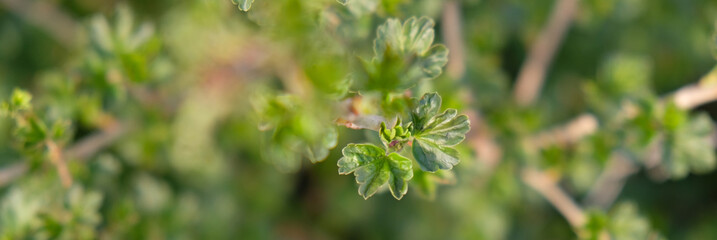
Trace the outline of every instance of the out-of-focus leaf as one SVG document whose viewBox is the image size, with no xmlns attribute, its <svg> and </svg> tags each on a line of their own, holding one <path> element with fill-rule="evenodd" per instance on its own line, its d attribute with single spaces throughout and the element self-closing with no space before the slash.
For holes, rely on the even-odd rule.
<svg viewBox="0 0 717 240">
<path fill-rule="evenodd" d="M 639 214 L 637 206 L 629 202 L 625 203 L 622 203 L 616 206 L 612 211 L 610 215 L 609 230 L 613 239 L 635 240 L 646 239 L 662 239 L 651 229 L 649 221 Z"/>
<path fill-rule="evenodd" d="M 423 171 L 419 169 L 414 169 L 414 177 L 412 180 L 412 182 L 420 194 L 430 200 L 436 199 L 435 198 L 438 184 L 452 184 L 456 181 L 455 177 L 451 171 L 445 171 L 439 170 L 434 173 L 428 172 Z"/>
<path fill-rule="evenodd" d="M 268 131 L 261 140 L 263 157 L 274 164 L 280 169 L 287 172 L 292 172 L 298 170 L 301 157 L 306 157 L 313 163 L 322 161 L 328 156 L 329 150 L 334 148 L 337 144 L 338 134 L 333 124 L 326 116 L 326 111 L 313 108 L 313 103 L 308 100 L 300 99 L 292 95 L 275 95 L 270 92 L 259 92 L 252 103 L 257 114 L 259 122 L 259 128 L 264 131 Z"/>
<path fill-rule="evenodd" d="M 632 240 L 651 239 L 665 239 L 655 232 L 651 227 L 647 219 L 640 215 L 636 206 L 629 202 L 619 204 L 608 214 L 601 211 L 593 211 L 589 212 L 587 222 L 580 230 L 580 239 L 602 239 L 609 236 L 609 239 Z"/>
<path fill-rule="evenodd" d="M 367 199 L 372 196 L 378 191 L 380 187 L 387 183 L 392 194 L 395 198 L 400 200 L 407 193 L 408 182 L 413 176 L 412 165 L 411 160 L 404 157 L 396 153 L 386 154 L 384 150 L 374 145 L 368 144 L 350 144 L 342 150 L 343 156 L 338 162 L 339 174 L 349 174 L 353 172 L 356 177 L 356 180 L 360 185 L 358 190 L 360 195 Z"/>
<path fill-rule="evenodd" d="M 325 160 L 329 153 L 329 150 L 334 148 L 337 144 L 338 138 L 338 133 L 335 127 L 329 127 L 327 131 L 320 141 L 313 143 L 307 144 L 306 149 L 305 155 L 312 163 L 316 163 Z"/>
<path fill-rule="evenodd" d="M 697 173 L 705 173 L 713 170 L 716 164 L 713 147 L 714 145 L 712 135 L 714 128 L 710 117 L 705 114 L 698 114 L 666 134 L 665 144 L 663 146 L 663 162 L 673 178 L 681 178 L 685 176 L 690 172 Z"/>
<path fill-rule="evenodd" d="M 433 29 L 435 23 L 429 18 L 425 17 L 417 18 L 413 17 L 406 20 L 403 24 L 397 19 L 390 19 L 378 28 L 376 38 L 374 42 L 374 58 L 370 61 L 363 61 L 364 68 L 368 75 L 368 88 L 389 91 L 399 91 L 411 87 L 422 80 L 432 79 L 441 74 L 443 68 L 447 62 L 448 49 L 442 45 L 432 45 L 435 33 Z"/>
<path fill-rule="evenodd" d="M 18 112 L 27 110 L 31 109 L 31 105 L 30 101 L 32 100 L 32 96 L 29 92 L 19 89 L 15 89 L 12 93 L 10 99 L 7 101 L 3 101 L 0 105 L 0 115 L 13 115 L 18 113 Z"/>
<path fill-rule="evenodd" d="M 249 11 L 254 1 L 255 0 L 232 0 L 232 2 L 233 4 L 238 6 L 238 8 L 242 11 Z"/>
</svg>

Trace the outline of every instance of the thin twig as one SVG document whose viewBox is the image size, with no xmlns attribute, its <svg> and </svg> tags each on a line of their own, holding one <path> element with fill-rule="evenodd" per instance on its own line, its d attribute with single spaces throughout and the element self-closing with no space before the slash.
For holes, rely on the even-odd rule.
<svg viewBox="0 0 717 240">
<path fill-rule="evenodd" d="M 534 169 L 524 169 L 521 175 L 524 182 L 537 191 L 544 197 L 564 216 L 571 226 L 577 229 L 583 226 L 586 221 L 586 217 L 584 211 L 562 190 L 557 185 L 555 179 L 544 173 Z"/>
<path fill-rule="evenodd" d="M 445 41 L 446 45 L 450 51 L 448 65 L 447 63 L 446 71 L 449 76 L 454 79 L 460 79 L 463 77 L 465 70 L 465 56 L 464 58 L 465 48 L 462 36 L 462 30 L 460 6 L 460 1 L 454 0 L 445 1 L 442 17 L 442 34 Z"/>
<path fill-rule="evenodd" d="M 75 159 L 82 160 L 86 160 L 118 139 L 127 132 L 127 126 L 117 123 L 110 127 L 86 137 L 78 141 L 70 148 L 65 151 L 65 154 L 69 160 Z"/>
<path fill-rule="evenodd" d="M 115 127 L 109 128 L 80 140 L 74 145 L 63 153 L 59 151 L 55 143 L 48 144 L 48 150 L 50 150 L 50 159 L 57 165 L 60 176 L 63 181 L 63 185 L 68 186 L 66 180 L 68 178 L 70 179 L 69 183 L 71 186 L 71 176 L 64 175 L 69 173 L 66 168 L 66 165 L 64 170 L 59 166 L 65 164 L 57 164 L 58 160 L 71 160 L 75 159 L 82 160 L 86 160 L 117 140 L 127 132 L 127 126 L 117 124 Z M 0 187 L 4 187 L 11 182 L 25 174 L 29 169 L 27 163 L 23 162 L 19 162 L 7 167 L 0 169 Z"/>
<path fill-rule="evenodd" d="M 611 164 L 616 165 L 615 167 L 608 166 L 599 177 L 595 184 L 589 191 L 589 193 L 584 201 L 589 206 L 596 206 L 605 209 L 609 208 L 616 199 L 620 192 L 623 188 L 627 178 L 638 170 L 638 167 L 631 164 L 621 155 L 616 155 L 610 160 Z M 674 100 L 678 107 L 687 110 L 692 109 L 709 102 L 717 101 L 717 85 L 696 84 L 692 84 L 685 87 L 683 87 L 661 99 L 663 103 L 672 99 Z M 654 149 L 648 152 L 656 154 L 648 157 L 649 169 L 658 169 L 659 158 L 661 158 L 659 149 Z M 705 76 L 706 79 L 712 74 Z M 664 178 L 664 174 L 660 175 Z"/>
<path fill-rule="evenodd" d="M 603 209 L 608 209 L 622 190 L 627 179 L 631 175 L 637 172 L 639 168 L 624 156 L 615 152 L 615 156 L 611 157 L 608 162 L 607 166 L 586 196 L 584 204 L 586 206 L 594 206 Z"/>
<path fill-rule="evenodd" d="M 717 100 L 717 85 L 709 86 L 705 86 L 698 84 L 693 84 L 680 88 L 673 96 L 674 101 L 677 106 L 683 109 L 692 109 L 703 104 Z"/>
<path fill-rule="evenodd" d="M 541 133 L 535 136 L 530 138 L 529 143 L 538 148 L 542 148 L 551 145 L 557 145 L 562 146 L 572 144 L 576 142 L 584 137 L 597 131 L 599 126 L 597 118 L 591 114 L 585 113 L 580 115 L 566 124 Z"/>
<path fill-rule="evenodd" d="M 65 188 L 69 188 L 72 184 L 72 177 L 67 167 L 63 152 L 59 146 L 53 141 L 47 139 L 46 144 L 48 150 L 48 154 L 49 158 L 56 168 L 62 184 Z"/>
<path fill-rule="evenodd" d="M 540 194 L 558 210 L 573 228 L 575 232 L 579 237 L 583 238 L 586 233 L 582 231 L 582 227 L 586 224 L 587 220 L 586 214 L 557 184 L 556 179 L 545 173 L 534 169 L 527 168 L 522 171 L 521 176 L 523 181 L 528 185 L 534 189 Z M 600 240 L 608 240 L 610 237 L 607 231 L 601 231 L 597 238 Z"/>
<path fill-rule="evenodd" d="M 547 71 L 557 50 L 574 18 L 578 8 L 578 0 L 557 0 L 552 11 L 550 18 L 546 26 L 538 37 L 520 71 L 517 80 L 514 92 L 514 96 L 518 104 L 525 106 L 534 102 L 542 88 Z"/>
<path fill-rule="evenodd" d="M 589 135 L 593 134 L 599 130 L 596 118 L 593 114 L 585 113 L 559 127 L 542 132 L 531 138 L 530 142 L 539 146 L 544 146 L 556 144 L 561 145 L 568 143 L 574 143 Z M 662 97 L 660 101 L 664 103 L 673 99 L 679 108 L 690 110 L 707 103 L 717 101 L 717 84 L 712 85 L 704 84 L 690 84 L 675 91 Z M 636 109 L 625 106 L 619 114 L 626 116 L 620 116 L 628 119 L 633 117 L 637 114 Z"/>
<path fill-rule="evenodd" d="M 466 113 L 471 121 L 471 130 L 468 134 L 468 141 L 476 152 L 479 161 L 483 163 L 483 168 L 488 171 L 489 171 L 496 167 L 500 162 L 503 154 L 500 146 L 496 143 L 493 135 L 478 111 L 469 111 Z"/>
</svg>

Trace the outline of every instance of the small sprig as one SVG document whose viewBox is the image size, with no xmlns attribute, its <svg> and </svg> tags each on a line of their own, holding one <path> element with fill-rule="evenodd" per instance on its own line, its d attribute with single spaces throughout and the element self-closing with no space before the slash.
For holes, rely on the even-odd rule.
<svg viewBox="0 0 717 240">
<path fill-rule="evenodd" d="M 412 121 L 403 125 L 400 117 L 391 129 L 383 121 L 379 130 L 379 136 L 385 148 L 381 148 L 372 144 L 350 144 L 342 150 L 343 156 L 338 162 L 339 174 L 347 174 L 355 172 L 356 180 L 359 184 L 359 194 L 365 198 L 369 198 L 382 186 L 388 182 L 390 190 L 395 198 L 400 200 L 407 191 L 407 182 L 414 177 L 412 161 L 400 154 L 402 149 L 409 143 L 412 147 L 413 156 L 420 166 L 420 172 L 416 173 L 420 178 L 419 186 L 427 188 L 423 191 L 430 196 L 435 187 L 431 179 L 426 175 L 440 170 L 449 170 L 459 162 L 458 153 L 453 147 L 463 141 L 470 128 L 467 116 L 463 115 L 457 115 L 457 109 L 448 109 L 439 114 L 441 99 L 437 93 L 427 93 L 418 101 L 415 108 L 410 112 Z"/>
<path fill-rule="evenodd" d="M 400 117 L 398 118 L 396 123 L 393 128 L 387 128 L 385 122 L 382 122 L 379 131 L 379 135 L 382 142 L 386 148 L 398 152 L 403 148 L 406 143 L 410 141 L 411 137 L 411 132 L 413 128 L 413 123 L 409 122 L 406 126 L 402 126 Z"/>
</svg>

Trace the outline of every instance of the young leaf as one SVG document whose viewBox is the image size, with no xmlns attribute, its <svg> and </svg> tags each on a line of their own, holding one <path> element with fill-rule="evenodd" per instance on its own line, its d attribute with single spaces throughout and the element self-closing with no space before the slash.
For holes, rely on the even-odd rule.
<svg viewBox="0 0 717 240">
<path fill-rule="evenodd" d="M 29 110 L 31 106 L 30 102 L 32 98 L 31 94 L 23 90 L 19 89 L 15 89 L 12 94 L 8 102 L 2 102 L 0 105 L 0 115 L 11 115 L 15 114 L 20 111 Z"/>
<path fill-rule="evenodd" d="M 415 129 L 413 145 L 413 155 L 419 164 L 422 170 L 432 172 L 442 169 L 445 170 L 450 169 L 459 162 L 458 153 L 453 147 L 461 142 L 465 139 L 465 135 L 470 129 L 468 117 L 464 115 L 458 115 L 456 109 L 448 109 L 442 113 L 437 115 L 440 108 L 441 102 L 440 96 L 435 93 L 428 93 L 423 96 L 412 113 L 412 117 L 415 123 Z"/>
<path fill-rule="evenodd" d="M 235 6 L 236 4 L 240 10 L 245 12 L 249 11 L 251 7 L 254 0 L 232 0 L 232 2 Z"/>
<path fill-rule="evenodd" d="M 396 153 L 386 154 L 384 150 L 374 145 L 368 144 L 350 144 L 342 150 L 343 156 L 338 162 L 339 174 L 345 175 L 353 172 L 356 177 L 356 181 L 360 184 L 358 192 L 362 196 L 367 199 L 377 192 L 380 187 L 387 183 L 392 194 L 395 198 L 399 200 L 406 194 L 409 180 L 413 177 L 412 164 L 410 160 Z"/>
</svg>

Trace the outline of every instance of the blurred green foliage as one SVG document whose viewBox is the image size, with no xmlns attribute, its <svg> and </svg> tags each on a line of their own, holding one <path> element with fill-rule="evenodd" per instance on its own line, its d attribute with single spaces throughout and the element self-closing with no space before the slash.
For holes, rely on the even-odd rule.
<svg viewBox="0 0 717 240">
<path fill-rule="evenodd" d="M 706 0 L 660 1 L 636 0 L 583 0 L 551 67 L 539 100 L 530 107 L 518 106 L 510 91 L 526 56 L 546 23 L 554 1 L 458 0 L 460 26 L 450 25 L 443 10 L 449 0 L 302 0 L 144 1 L 25 0 L 20 5 L 0 0 L 0 239 L 574 239 L 600 239 L 606 235 L 614 239 L 715 239 L 717 218 L 714 127 L 715 104 L 710 104 L 684 111 L 664 95 L 701 78 L 700 86 L 715 84 L 715 63 L 717 2 Z M 614 206 L 604 209 L 585 205 L 586 225 L 574 228 L 544 197 L 520 180 L 521 169 L 536 168 L 560 180 L 556 184 L 580 204 L 616 154 L 640 170 L 629 177 Z M 585 111 L 596 116 L 598 131 L 576 142 L 565 144 L 529 142 L 537 135 L 558 127 Z M 494 162 L 484 159 L 472 136 L 490 134 L 502 153 Z M 52 148 L 60 146 L 74 184 L 64 188 Z M 452 52 L 464 55 L 466 74 L 444 74 Z M 465 49 L 451 49 L 447 28 L 459 28 Z M 57 32 L 72 34 L 70 45 Z M 355 173 L 356 179 L 337 174 Z"/>
</svg>

